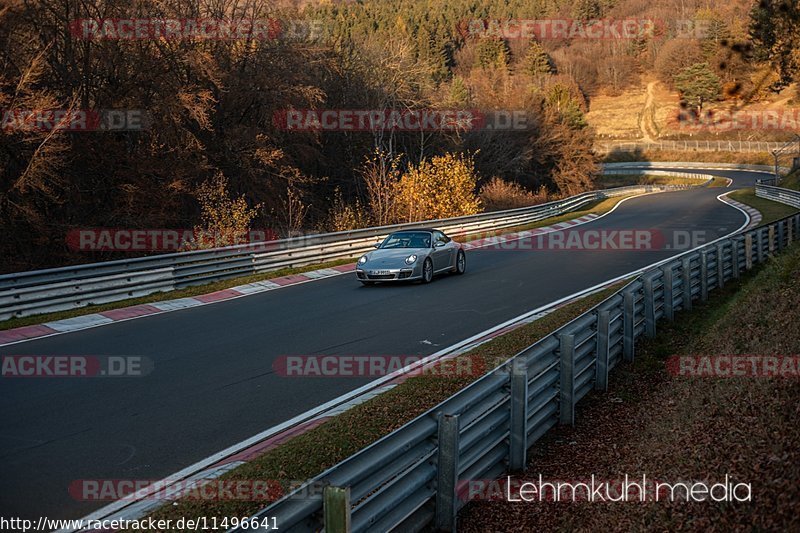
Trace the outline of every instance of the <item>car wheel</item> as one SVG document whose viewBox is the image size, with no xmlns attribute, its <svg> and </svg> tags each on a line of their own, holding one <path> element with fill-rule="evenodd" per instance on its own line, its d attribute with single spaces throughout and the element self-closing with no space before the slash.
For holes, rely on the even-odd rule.
<svg viewBox="0 0 800 533">
<path fill-rule="evenodd" d="M 361 283 L 365 286 L 372 286 L 376 283 L 375 282 L 371 281 L 363 281 L 362 279 Z"/>
<path fill-rule="evenodd" d="M 459 250 L 456 260 L 456 264 L 454 272 L 459 275 L 463 275 L 466 270 L 466 255 L 463 250 Z"/>
<path fill-rule="evenodd" d="M 424 263 L 422 269 L 422 283 L 430 283 L 433 278 L 433 265 L 431 259 L 427 258 Z"/>
</svg>

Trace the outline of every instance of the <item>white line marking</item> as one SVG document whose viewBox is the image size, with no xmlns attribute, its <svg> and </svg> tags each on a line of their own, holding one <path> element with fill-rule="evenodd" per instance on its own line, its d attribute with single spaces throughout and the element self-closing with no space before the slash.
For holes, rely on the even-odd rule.
<svg viewBox="0 0 800 533">
<path fill-rule="evenodd" d="M 195 307 L 202 305 L 204 303 L 193 298 L 180 298 L 176 299 L 148 304 L 162 311 L 171 311 Z"/>
<path fill-rule="evenodd" d="M 89 315 L 84 315 L 72 318 L 55 321 L 41 324 L 55 330 L 60 333 L 68 333 L 74 331 L 107 324 L 115 322 L 111 319 L 97 314 L 93 314 Z"/>
</svg>

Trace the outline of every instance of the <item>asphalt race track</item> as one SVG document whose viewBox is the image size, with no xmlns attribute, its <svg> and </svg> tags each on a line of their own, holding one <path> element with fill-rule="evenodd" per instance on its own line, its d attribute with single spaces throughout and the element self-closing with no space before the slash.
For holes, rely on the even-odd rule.
<svg viewBox="0 0 800 533">
<path fill-rule="evenodd" d="M 23 517 L 78 518 L 109 502 L 80 503 L 68 495 L 70 482 L 83 479 L 158 479 L 366 383 L 368 379 L 285 378 L 275 374 L 272 363 L 280 355 L 358 354 L 427 355 L 537 307 L 678 253 L 675 249 L 637 251 L 535 250 L 470 250 L 466 276 L 441 276 L 428 286 L 415 284 L 362 287 L 353 273 L 214 304 L 1 347 L 1 355 L 141 355 L 152 359 L 155 369 L 146 377 L 109 379 L 3 379 L 0 391 L 0 479 L 4 480 L 0 501 L 4 514 Z M 578 228 L 656 230 L 664 233 L 702 231 L 708 241 L 738 229 L 745 221 L 745 214 L 715 199 L 730 188 L 707 188 L 643 196 L 625 201 L 613 213 Z M 760 174 L 737 171 L 697 171 L 735 178 L 734 187 L 751 185 Z"/>
</svg>

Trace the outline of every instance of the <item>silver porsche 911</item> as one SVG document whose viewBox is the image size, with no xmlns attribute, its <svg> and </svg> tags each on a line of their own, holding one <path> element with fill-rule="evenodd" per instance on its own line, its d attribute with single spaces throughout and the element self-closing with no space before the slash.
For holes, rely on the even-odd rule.
<svg viewBox="0 0 800 533">
<path fill-rule="evenodd" d="M 424 284 L 431 282 L 435 274 L 443 272 L 464 273 L 466 269 L 466 255 L 462 245 L 445 235 L 441 230 L 421 229 L 398 231 L 389 235 L 381 242 L 375 245 L 376 250 L 364 254 L 358 261 L 356 271 L 358 279 L 365 285 L 371 285 L 376 282 L 421 280 Z"/>
</svg>

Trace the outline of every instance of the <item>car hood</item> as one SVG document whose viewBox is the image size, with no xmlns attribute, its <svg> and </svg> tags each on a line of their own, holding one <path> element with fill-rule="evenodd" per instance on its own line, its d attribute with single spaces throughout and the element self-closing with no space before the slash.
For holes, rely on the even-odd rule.
<svg viewBox="0 0 800 533">
<path fill-rule="evenodd" d="M 379 249 L 366 254 L 368 259 L 367 265 L 374 266 L 405 265 L 405 259 L 412 254 L 422 257 L 426 256 L 428 248 L 400 248 L 398 249 Z"/>
</svg>

